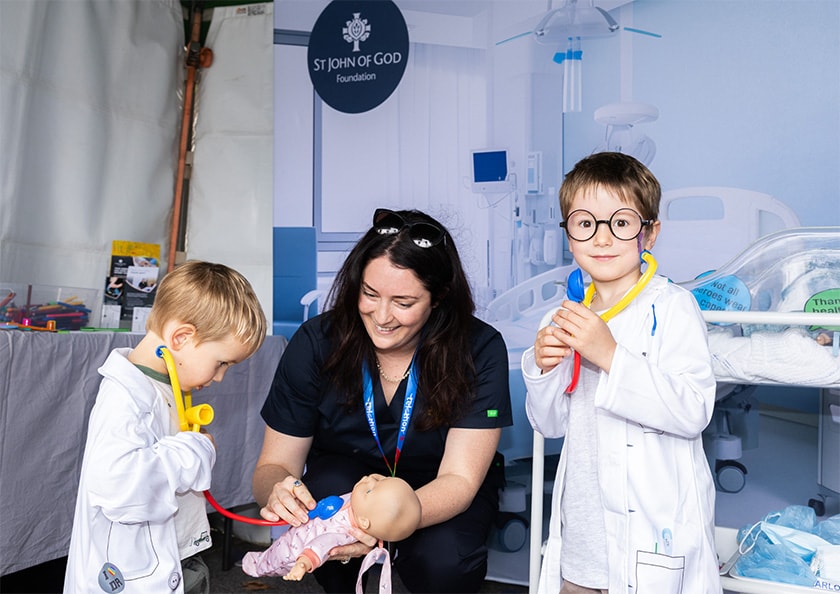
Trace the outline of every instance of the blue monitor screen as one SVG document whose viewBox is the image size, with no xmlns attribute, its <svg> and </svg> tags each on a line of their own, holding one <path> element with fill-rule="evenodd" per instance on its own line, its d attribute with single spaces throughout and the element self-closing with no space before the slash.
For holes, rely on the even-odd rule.
<svg viewBox="0 0 840 594">
<path fill-rule="evenodd" d="M 497 151 L 473 152 L 473 163 L 474 183 L 505 181 L 507 177 L 507 156 L 506 151 L 502 150 L 495 150 Z"/>
</svg>

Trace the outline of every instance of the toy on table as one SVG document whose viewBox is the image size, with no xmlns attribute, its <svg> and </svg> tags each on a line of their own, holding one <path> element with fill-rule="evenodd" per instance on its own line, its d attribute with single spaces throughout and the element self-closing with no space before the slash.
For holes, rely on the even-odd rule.
<svg viewBox="0 0 840 594">
<path fill-rule="evenodd" d="M 85 303 L 74 296 L 64 300 L 38 304 L 16 305 L 15 300 L 17 295 L 14 291 L 10 291 L 0 302 L 0 319 L 10 326 L 25 330 L 55 331 L 60 330 L 77 330 L 88 324 L 91 310 L 85 307 Z"/>
</svg>

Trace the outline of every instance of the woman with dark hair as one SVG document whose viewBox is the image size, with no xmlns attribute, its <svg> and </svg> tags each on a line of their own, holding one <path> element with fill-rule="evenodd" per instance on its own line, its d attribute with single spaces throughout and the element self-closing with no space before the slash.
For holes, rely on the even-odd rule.
<svg viewBox="0 0 840 594">
<path fill-rule="evenodd" d="M 415 489 L 422 508 L 420 526 L 412 536 L 390 545 L 391 559 L 405 586 L 412 592 L 477 592 L 487 570 L 486 538 L 498 510 L 498 490 L 503 484 L 503 467 L 495 458 L 502 427 L 512 425 L 506 348 L 500 333 L 475 317 L 471 292 L 452 237 L 438 221 L 419 211 L 376 209 L 373 226 L 350 252 L 334 281 L 326 312 L 304 323 L 290 341 L 279 364 L 262 413 L 266 427 L 263 447 L 253 477 L 253 491 L 264 518 L 274 521 L 282 519 L 295 527 L 306 522 L 318 499 L 348 491 L 365 474 L 399 475 Z M 334 548 L 329 556 L 342 564 L 327 563 L 314 572 L 326 592 L 354 592 L 361 559 L 377 542 L 363 531 L 354 528 L 358 543 Z"/>
</svg>

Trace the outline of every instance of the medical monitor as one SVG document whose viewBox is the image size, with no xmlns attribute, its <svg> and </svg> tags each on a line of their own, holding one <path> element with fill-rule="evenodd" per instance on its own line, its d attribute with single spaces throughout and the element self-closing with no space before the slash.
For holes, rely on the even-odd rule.
<svg viewBox="0 0 840 594">
<path fill-rule="evenodd" d="M 514 190 L 514 182 L 508 171 L 508 157 L 506 149 L 484 149 L 471 151 L 472 177 L 472 191 L 476 193 L 505 193 Z"/>
</svg>

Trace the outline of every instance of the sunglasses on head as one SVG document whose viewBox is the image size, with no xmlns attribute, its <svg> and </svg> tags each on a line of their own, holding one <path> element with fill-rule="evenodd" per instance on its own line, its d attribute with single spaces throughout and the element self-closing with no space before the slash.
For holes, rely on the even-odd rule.
<svg viewBox="0 0 840 594">
<path fill-rule="evenodd" d="M 375 211 L 373 218 L 373 227 L 379 235 L 392 235 L 400 233 L 403 229 L 407 229 L 409 237 L 416 246 L 423 248 L 428 248 L 436 245 L 445 240 L 444 231 L 437 225 L 426 222 L 407 222 L 402 216 L 395 212 L 387 209 L 380 208 Z"/>
</svg>

